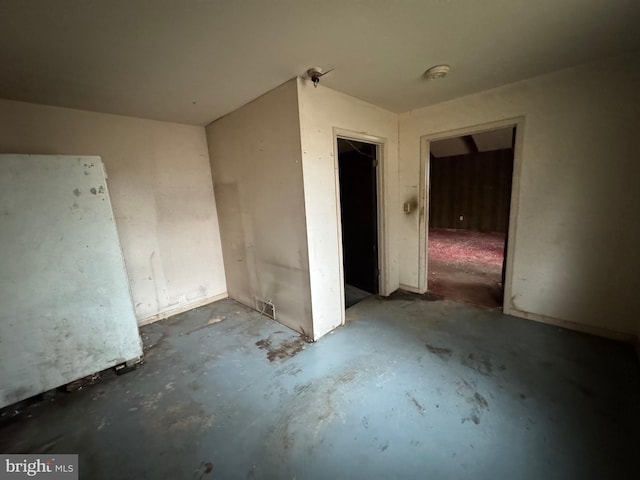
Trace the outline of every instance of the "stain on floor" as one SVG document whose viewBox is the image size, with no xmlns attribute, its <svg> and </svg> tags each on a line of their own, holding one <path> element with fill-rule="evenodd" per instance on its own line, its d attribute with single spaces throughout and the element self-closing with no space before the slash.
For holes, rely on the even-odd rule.
<svg viewBox="0 0 640 480">
<path fill-rule="evenodd" d="M 434 346 L 427 343 L 425 345 L 428 351 L 433 354 L 441 358 L 446 359 L 452 355 L 452 350 L 448 348 Z"/>
<path fill-rule="evenodd" d="M 262 339 L 254 343 L 257 347 L 267 352 L 267 357 L 270 362 L 287 358 L 293 357 L 303 350 L 307 343 L 302 335 L 293 339 L 277 340 L 272 338 L 272 336 L 270 336 L 265 339 Z"/>
</svg>

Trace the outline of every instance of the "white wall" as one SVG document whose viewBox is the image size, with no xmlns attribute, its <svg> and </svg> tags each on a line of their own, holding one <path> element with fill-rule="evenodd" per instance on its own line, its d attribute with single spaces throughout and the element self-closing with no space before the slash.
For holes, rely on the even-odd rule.
<svg viewBox="0 0 640 480">
<path fill-rule="evenodd" d="M 214 122 L 206 128 L 222 237 L 222 241 L 229 296 L 249 306 L 255 307 L 255 297 L 274 301 L 277 320 L 293 329 L 313 337 L 313 331 L 309 285 L 309 267 L 307 249 L 296 80 L 291 80 L 230 114 Z"/>
<path fill-rule="evenodd" d="M 383 216 L 387 234 L 384 250 L 386 281 L 381 290 L 381 294 L 388 294 L 398 288 L 399 275 L 398 252 L 398 217 L 400 209 L 397 202 L 398 170 L 398 126 L 396 114 L 320 85 L 316 89 L 309 81 L 298 78 L 298 87 L 305 201 L 311 288 L 315 339 L 320 337 L 342 323 L 344 315 L 340 271 L 341 238 L 337 219 L 339 210 L 336 177 L 335 141 L 334 128 L 351 131 L 356 136 L 364 134 L 384 138 L 383 155 L 384 199 Z"/>
<path fill-rule="evenodd" d="M 0 153 L 99 155 L 105 163 L 113 208 L 124 254 L 138 322 L 144 323 L 227 296 L 216 211 L 204 128 L 4 100 L 0 100 Z"/>
<path fill-rule="evenodd" d="M 640 56 L 633 54 L 564 70 L 400 115 L 400 201 L 415 197 L 419 185 L 420 137 L 520 116 L 525 116 L 522 144 L 517 220 L 515 238 L 510 239 L 514 248 L 511 298 L 506 298 L 506 309 L 514 314 L 549 322 L 573 322 L 571 326 L 602 334 L 640 334 L 637 308 L 639 259 L 638 250 L 640 207 L 640 144 L 637 139 L 640 117 Z M 401 283 L 418 287 L 418 213 L 403 219 L 401 238 Z"/>
</svg>

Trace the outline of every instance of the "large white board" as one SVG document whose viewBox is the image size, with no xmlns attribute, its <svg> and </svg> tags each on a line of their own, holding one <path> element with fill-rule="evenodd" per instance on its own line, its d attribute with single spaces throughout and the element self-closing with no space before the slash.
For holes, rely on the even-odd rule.
<svg viewBox="0 0 640 480">
<path fill-rule="evenodd" d="M 103 164 L 98 156 L 0 155 L 0 407 L 12 403 L 141 356 L 142 350 L 126 272 L 108 192 Z"/>
</svg>

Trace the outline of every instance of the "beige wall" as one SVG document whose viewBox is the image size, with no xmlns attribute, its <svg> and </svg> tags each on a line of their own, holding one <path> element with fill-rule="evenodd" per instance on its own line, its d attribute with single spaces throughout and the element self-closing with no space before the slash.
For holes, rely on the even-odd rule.
<svg viewBox="0 0 640 480">
<path fill-rule="evenodd" d="M 315 339 L 320 337 L 342 323 L 344 316 L 341 274 L 341 241 L 338 219 L 339 210 L 336 175 L 335 129 L 351 133 L 355 137 L 366 135 L 382 138 L 383 142 L 383 159 L 381 168 L 383 179 L 383 224 L 379 226 L 386 231 L 385 240 L 381 248 L 385 260 L 382 268 L 385 278 L 380 294 L 388 294 L 397 289 L 399 278 L 398 249 L 398 216 L 400 209 L 397 202 L 398 170 L 398 126 L 396 114 L 320 85 L 316 89 L 309 81 L 297 78 L 298 87 L 305 201 L 311 288 Z"/>
<path fill-rule="evenodd" d="M 204 128 L 98 113 L 0 100 L 0 153 L 99 155 L 105 164 L 114 212 L 121 241 L 138 321 L 144 323 L 227 296 L 216 211 Z"/>
<path fill-rule="evenodd" d="M 313 331 L 309 284 L 309 267 L 307 249 L 296 80 L 292 80 L 206 127 L 214 182 L 214 189 L 218 208 L 229 296 L 249 306 L 255 307 L 255 297 L 274 301 L 277 320 L 293 329 L 313 337 Z"/>
<path fill-rule="evenodd" d="M 640 176 L 636 131 L 640 121 L 640 59 L 634 54 L 572 68 L 399 115 L 324 87 L 313 88 L 307 81 L 295 78 L 206 128 L 198 127 L 0 100 L 0 152 L 9 153 L 100 155 L 106 164 L 112 200 L 139 322 L 145 322 L 225 296 L 227 284 L 233 297 L 253 307 L 256 296 L 274 301 L 279 321 L 317 339 L 341 323 L 343 314 L 334 141 L 336 130 L 384 139 L 384 226 L 386 234 L 383 293 L 391 293 L 398 285 L 419 289 L 419 210 L 407 215 L 401 213 L 401 203 L 416 199 L 420 188 L 420 138 L 424 136 L 483 126 L 508 119 L 524 118 L 518 135 L 522 143 L 517 182 L 517 221 L 513 225 L 511 287 L 505 310 L 520 316 L 567 325 L 602 334 L 640 334 L 640 324 L 631 308 L 636 297 L 638 218 L 640 214 L 637 180 Z M 221 243 L 211 181 L 212 170 L 222 233 Z"/>
<path fill-rule="evenodd" d="M 568 69 L 400 115 L 400 201 L 415 197 L 420 181 L 420 137 L 524 116 L 524 127 L 520 132 L 522 142 L 519 190 L 515 205 L 518 209 L 515 233 L 510 240 L 514 253 L 510 296 L 506 300 L 506 310 L 517 315 L 550 322 L 573 322 L 571 326 L 602 334 L 618 333 L 640 334 L 639 316 L 635 308 L 638 295 L 638 248 L 640 208 L 640 180 L 638 132 L 640 118 L 640 57 L 634 54 Z M 401 283 L 414 287 L 418 286 L 418 217 L 417 213 L 403 218 L 401 226 Z"/>
</svg>

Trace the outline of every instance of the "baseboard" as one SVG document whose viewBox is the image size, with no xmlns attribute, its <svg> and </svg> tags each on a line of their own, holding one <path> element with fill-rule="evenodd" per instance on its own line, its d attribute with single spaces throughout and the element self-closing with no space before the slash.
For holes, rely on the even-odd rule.
<svg viewBox="0 0 640 480">
<path fill-rule="evenodd" d="M 574 322 L 555 318 L 511 308 L 507 314 L 538 322 L 556 326 L 593 335 L 629 343 L 636 345 L 640 357 L 640 347 L 637 336 L 632 334 L 614 331 L 600 327 L 582 324 Z"/>
<path fill-rule="evenodd" d="M 138 320 L 138 326 L 140 327 L 187 311 L 196 308 L 221 300 L 228 297 L 228 293 L 224 291 L 224 293 L 183 304 L 177 307 L 172 308 L 145 318 Z"/>
</svg>

